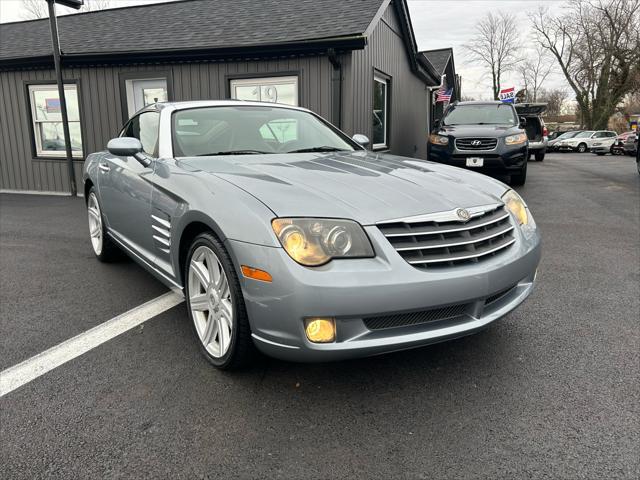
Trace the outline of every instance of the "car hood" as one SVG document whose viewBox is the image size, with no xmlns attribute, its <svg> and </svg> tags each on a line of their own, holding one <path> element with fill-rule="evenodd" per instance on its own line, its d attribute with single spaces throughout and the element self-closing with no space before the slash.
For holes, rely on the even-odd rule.
<svg viewBox="0 0 640 480">
<path fill-rule="evenodd" d="M 507 188 L 504 184 L 474 172 L 420 160 L 364 151 L 349 152 L 255 155 L 182 158 L 177 162 L 189 170 L 207 172 L 225 180 L 248 192 L 266 205 L 278 216 L 296 216 L 346 218 L 353 219 L 365 225 L 401 217 L 451 210 L 460 207 L 469 207 L 496 203 Z"/>
<path fill-rule="evenodd" d="M 524 131 L 517 126 L 493 125 L 451 125 L 447 126 L 441 126 L 437 133 L 444 135 L 450 135 L 456 137 L 470 137 L 474 136 L 479 137 L 498 137 L 498 138 L 523 132 Z"/>
</svg>

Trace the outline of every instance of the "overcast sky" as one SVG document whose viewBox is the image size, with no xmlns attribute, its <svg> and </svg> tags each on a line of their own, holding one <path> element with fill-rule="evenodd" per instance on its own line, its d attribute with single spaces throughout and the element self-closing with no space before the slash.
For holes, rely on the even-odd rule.
<svg viewBox="0 0 640 480">
<path fill-rule="evenodd" d="M 462 87 L 463 95 L 479 99 L 491 97 L 491 81 L 482 67 L 469 61 L 462 46 L 466 42 L 473 36 L 475 23 L 488 12 L 496 13 L 503 11 L 516 14 L 523 43 L 531 45 L 530 28 L 527 12 L 534 11 L 541 5 L 557 10 L 564 3 L 560 0 L 407 0 L 419 49 L 422 50 L 453 47 L 457 73 L 462 75 Z M 0 0 L 0 23 L 24 20 L 25 12 L 21 0 Z M 111 0 L 114 7 L 158 2 L 164 0 Z M 561 72 L 557 71 L 547 80 L 546 87 L 565 86 Z M 516 75 L 512 73 L 506 76 L 502 85 L 521 87 Z"/>
</svg>

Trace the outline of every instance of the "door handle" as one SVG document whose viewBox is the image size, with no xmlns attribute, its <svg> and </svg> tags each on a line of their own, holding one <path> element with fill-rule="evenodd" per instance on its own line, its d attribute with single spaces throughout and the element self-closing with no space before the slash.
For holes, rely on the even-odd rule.
<svg viewBox="0 0 640 480">
<path fill-rule="evenodd" d="M 109 172 L 110 170 L 110 168 L 108 164 L 106 163 L 99 163 L 98 168 L 103 172 Z"/>
</svg>

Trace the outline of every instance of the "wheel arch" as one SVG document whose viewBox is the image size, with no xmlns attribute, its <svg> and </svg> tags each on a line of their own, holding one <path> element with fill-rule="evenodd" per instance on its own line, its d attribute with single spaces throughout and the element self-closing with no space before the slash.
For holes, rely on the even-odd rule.
<svg viewBox="0 0 640 480">
<path fill-rule="evenodd" d="M 219 226 L 214 220 L 200 212 L 193 211 L 188 214 L 182 219 L 180 228 L 176 235 L 178 239 L 175 260 L 177 264 L 174 265 L 174 269 L 177 273 L 177 278 L 184 288 L 184 269 L 189 248 L 193 241 L 199 234 L 207 232 L 212 234 L 223 244 L 226 238 Z M 233 257 L 232 251 L 228 253 Z"/>
</svg>

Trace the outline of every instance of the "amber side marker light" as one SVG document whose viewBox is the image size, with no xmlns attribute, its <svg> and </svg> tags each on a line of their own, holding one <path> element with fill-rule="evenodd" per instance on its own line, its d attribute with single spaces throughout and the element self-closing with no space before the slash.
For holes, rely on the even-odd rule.
<svg viewBox="0 0 640 480">
<path fill-rule="evenodd" d="M 335 341 L 336 331 L 335 322 L 333 318 L 309 318 L 305 320 L 305 332 L 308 339 L 314 343 L 330 343 Z"/>
<path fill-rule="evenodd" d="M 265 282 L 272 282 L 272 276 L 268 272 L 258 269 L 244 265 L 241 266 L 242 273 L 244 277 Z"/>
</svg>

